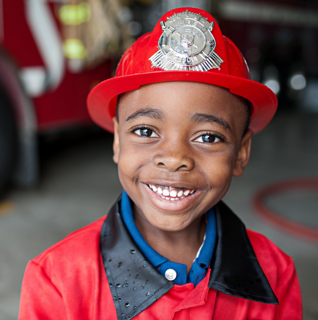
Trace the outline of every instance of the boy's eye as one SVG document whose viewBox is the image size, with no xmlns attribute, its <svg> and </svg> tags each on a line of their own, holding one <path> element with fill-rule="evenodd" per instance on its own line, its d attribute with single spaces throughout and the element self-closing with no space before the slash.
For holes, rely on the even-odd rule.
<svg viewBox="0 0 318 320">
<path fill-rule="evenodd" d="M 210 134 L 206 134 L 202 135 L 193 141 L 207 143 L 215 143 L 221 141 L 221 138 L 217 137 L 216 135 Z"/>
<path fill-rule="evenodd" d="M 159 136 L 152 130 L 148 128 L 141 128 L 134 130 L 134 133 L 140 136 L 147 137 L 152 137 L 150 138 L 157 137 Z"/>
</svg>

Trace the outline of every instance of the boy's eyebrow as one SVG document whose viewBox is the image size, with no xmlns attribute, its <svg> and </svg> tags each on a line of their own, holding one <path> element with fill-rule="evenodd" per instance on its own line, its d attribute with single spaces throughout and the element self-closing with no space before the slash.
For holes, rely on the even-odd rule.
<svg viewBox="0 0 318 320">
<path fill-rule="evenodd" d="M 131 115 L 127 117 L 126 122 L 136 118 L 140 116 L 145 116 L 156 119 L 161 119 L 164 117 L 162 112 L 160 110 L 153 108 L 144 108 L 135 112 Z"/>
<path fill-rule="evenodd" d="M 216 123 L 220 125 L 225 129 L 231 132 L 232 132 L 232 130 L 228 122 L 221 118 L 213 115 L 207 114 L 195 113 L 191 118 L 192 121 L 199 122 L 205 122 Z"/>
</svg>

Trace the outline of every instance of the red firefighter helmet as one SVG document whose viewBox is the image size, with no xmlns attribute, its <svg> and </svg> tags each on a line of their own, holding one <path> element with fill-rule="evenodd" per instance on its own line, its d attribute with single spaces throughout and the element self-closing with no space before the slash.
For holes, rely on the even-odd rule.
<svg viewBox="0 0 318 320">
<path fill-rule="evenodd" d="M 104 81 L 93 88 L 88 97 L 88 109 L 93 121 L 108 131 L 114 132 L 112 118 L 116 116 L 116 110 L 117 98 L 119 94 L 139 89 L 143 85 L 171 81 L 191 81 L 211 84 L 227 88 L 232 93 L 247 99 L 251 104 L 251 114 L 250 129 L 255 133 L 261 131 L 271 120 L 277 110 L 277 99 L 274 93 L 264 85 L 249 79 L 248 67 L 242 54 L 231 40 L 222 35 L 220 28 L 213 17 L 205 11 L 194 8 L 179 8 L 167 12 L 158 22 L 153 31 L 139 38 L 123 55 L 117 69 L 115 77 Z"/>
</svg>

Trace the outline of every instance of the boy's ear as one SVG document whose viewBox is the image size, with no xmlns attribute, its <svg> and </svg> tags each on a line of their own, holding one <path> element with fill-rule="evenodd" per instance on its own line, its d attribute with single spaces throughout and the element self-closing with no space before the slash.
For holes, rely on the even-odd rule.
<svg viewBox="0 0 318 320">
<path fill-rule="evenodd" d="M 115 117 L 112 119 L 114 124 L 114 132 L 113 149 L 113 161 L 117 164 L 118 164 L 120 148 L 119 135 L 119 131 L 118 122 L 116 117 Z"/>
<path fill-rule="evenodd" d="M 238 177 L 242 175 L 244 171 L 244 169 L 248 163 L 250 157 L 251 145 L 251 140 L 253 133 L 253 131 L 249 129 L 243 137 L 241 143 L 235 162 L 233 172 L 233 176 Z"/>
</svg>

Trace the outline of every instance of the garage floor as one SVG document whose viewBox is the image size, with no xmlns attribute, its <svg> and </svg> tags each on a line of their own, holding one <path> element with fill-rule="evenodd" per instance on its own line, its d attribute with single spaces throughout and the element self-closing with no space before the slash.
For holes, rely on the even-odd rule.
<svg viewBox="0 0 318 320">
<path fill-rule="evenodd" d="M 0 320 L 17 320 L 20 288 L 24 270 L 28 261 L 71 232 L 97 219 L 106 213 L 121 191 L 121 187 L 118 181 L 116 167 L 112 161 L 111 136 L 105 133 L 96 133 L 57 143 L 48 143 L 42 152 L 42 177 L 39 186 L 31 190 L 12 189 L 0 204 Z M 309 241 L 282 230 L 261 219 L 252 209 L 251 202 L 253 194 L 263 186 L 282 180 L 303 177 L 318 177 L 318 114 L 279 113 L 267 129 L 254 137 L 251 161 L 242 177 L 234 179 L 230 190 L 225 200 L 245 222 L 249 228 L 263 233 L 294 259 L 302 288 L 304 308 L 304 319 L 309 320 L 318 319 L 318 242 Z M 318 228 L 318 190 L 308 190 L 272 196 L 266 204 L 282 215 Z"/>
</svg>

